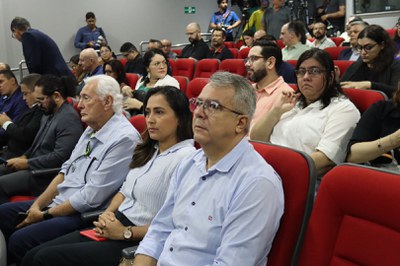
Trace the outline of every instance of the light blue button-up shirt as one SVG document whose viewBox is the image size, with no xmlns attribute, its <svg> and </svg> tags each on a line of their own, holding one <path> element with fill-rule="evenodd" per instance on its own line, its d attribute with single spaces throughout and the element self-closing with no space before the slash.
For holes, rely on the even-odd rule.
<svg viewBox="0 0 400 266">
<path fill-rule="evenodd" d="M 55 198 L 50 206 L 58 205 L 68 200 L 76 211 L 81 212 L 89 211 L 98 208 L 105 207 L 121 186 L 127 175 L 129 170 L 129 164 L 131 160 L 134 149 L 139 141 L 141 140 L 140 135 L 127 119 L 122 114 L 114 114 L 100 130 L 93 135 L 93 129 L 88 127 L 82 135 L 71 155 L 70 159 L 63 164 L 60 172 L 64 174 L 64 181 L 57 186 L 58 194 Z M 90 139 L 90 154 L 86 153 L 89 141 Z"/>
<path fill-rule="evenodd" d="M 168 266 L 177 265 L 224 265 L 228 266 L 237 265 L 245 266 L 254 265 L 266 265 L 267 257 L 282 215 L 284 206 L 284 197 L 281 181 L 278 175 L 253 148 L 245 138 L 238 145 L 210 169 L 206 170 L 207 157 L 202 150 L 184 159 L 175 172 L 172 178 L 165 203 L 154 219 L 144 239 L 141 243 L 136 253 L 150 256 L 158 260 L 158 265 Z"/>
</svg>

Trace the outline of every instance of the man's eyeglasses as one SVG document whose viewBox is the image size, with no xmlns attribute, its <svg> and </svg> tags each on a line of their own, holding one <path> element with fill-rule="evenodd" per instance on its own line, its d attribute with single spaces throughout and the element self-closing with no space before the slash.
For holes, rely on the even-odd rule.
<svg viewBox="0 0 400 266">
<path fill-rule="evenodd" d="M 252 64 L 256 61 L 265 57 L 261 56 L 256 56 L 254 55 L 252 56 L 247 57 L 244 61 L 246 65 L 247 63 Z"/>
<path fill-rule="evenodd" d="M 363 46 L 359 45 L 358 44 L 355 48 L 360 54 L 362 51 L 363 50 L 367 53 L 371 51 L 377 44 L 377 43 L 373 44 L 368 44 Z"/>
<path fill-rule="evenodd" d="M 300 78 L 304 77 L 307 72 L 309 76 L 314 77 L 315 77 L 327 71 L 322 69 L 321 69 L 317 67 L 312 67 L 307 69 L 305 68 L 300 68 L 297 70 L 295 70 L 295 73 L 298 78 Z"/>
<path fill-rule="evenodd" d="M 193 113 L 198 107 L 203 107 L 203 112 L 208 116 L 213 115 L 214 113 L 226 110 L 238 115 L 243 115 L 243 113 L 236 111 L 225 106 L 214 100 L 204 100 L 204 101 L 198 98 L 191 98 L 189 101 L 190 105 L 190 109 Z"/>
</svg>

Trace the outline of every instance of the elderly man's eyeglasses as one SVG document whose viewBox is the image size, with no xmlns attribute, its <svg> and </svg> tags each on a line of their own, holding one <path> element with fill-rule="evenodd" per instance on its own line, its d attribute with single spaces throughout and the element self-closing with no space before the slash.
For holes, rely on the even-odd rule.
<svg viewBox="0 0 400 266">
<path fill-rule="evenodd" d="M 371 51 L 377 44 L 377 43 L 373 44 L 368 44 L 363 46 L 359 45 L 358 44 L 355 48 L 360 54 L 362 51 L 363 50 L 367 53 Z"/>
<path fill-rule="evenodd" d="M 214 100 L 204 100 L 204 101 L 198 98 L 191 98 L 189 101 L 190 105 L 190 109 L 193 113 L 198 107 L 203 107 L 203 111 L 207 116 L 212 115 L 216 112 L 220 112 L 221 111 L 226 110 L 238 115 L 243 115 L 243 113 L 236 111 L 225 106 Z"/>
<path fill-rule="evenodd" d="M 304 77 L 307 72 L 309 76 L 314 77 L 315 77 L 322 74 L 322 73 L 326 72 L 326 71 L 317 67 L 312 67 L 307 69 L 305 68 L 300 68 L 297 70 L 295 70 L 295 73 L 298 78 L 300 78 Z"/>
<path fill-rule="evenodd" d="M 255 55 L 247 57 L 244 61 L 246 65 L 247 63 L 252 64 L 256 61 L 260 59 L 264 58 L 264 56 L 258 56 Z"/>
</svg>

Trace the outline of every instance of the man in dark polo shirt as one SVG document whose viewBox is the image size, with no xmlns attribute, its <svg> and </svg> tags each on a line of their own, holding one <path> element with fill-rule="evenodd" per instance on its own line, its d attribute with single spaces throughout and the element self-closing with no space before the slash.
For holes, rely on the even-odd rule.
<svg viewBox="0 0 400 266">
<path fill-rule="evenodd" d="M 186 35 L 188 35 L 188 39 L 190 43 L 190 44 L 184 47 L 182 51 L 181 58 L 192 58 L 198 60 L 209 57 L 209 48 L 202 38 L 201 37 L 200 32 L 201 32 L 199 23 L 193 22 L 186 27 Z"/>
</svg>

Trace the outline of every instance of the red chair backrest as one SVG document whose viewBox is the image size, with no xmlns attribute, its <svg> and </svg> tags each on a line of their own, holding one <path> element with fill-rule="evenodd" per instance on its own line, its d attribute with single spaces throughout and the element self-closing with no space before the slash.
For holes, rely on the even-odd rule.
<svg viewBox="0 0 400 266">
<path fill-rule="evenodd" d="M 238 40 L 235 44 L 234 48 L 235 46 L 235 48 L 240 49 L 240 47 L 244 45 L 244 41 L 242 40 Z"/>
<path fill-rule="evenodd" d="M 328 47 L 324 49 L 324 50 L 328 52 L 332 60 L 337 60 L 341 51 L 345 49 L 346 49 L 350 48 L 345 46 L 342 46 L 338 47 Z"/>
<path fill-rule="evenodd" d="M 400 194 L 400 181 L 399 174 L 365 166 L 350 164 L 343 164 L 329 171 L 322 179 L 307 228 L 304 242 L 299 259 L 298 266 L 321 266 L 334 265 L 338 266 L 351 265 L 400 265 L 400 255 L 398 247 L 400 246 L 400 214 L 399 210 Z"/>
<path fill-rule="evenodd" d="M 340 46 L 340 45 L 344 40 L 344 38 L 340 37 L 330 37 L 330 39 L 337 45 L 335 46 Z"/>
<path fill-rule="evenodd" d="M 197 62 L 195 71 L 194 78 L 208 78 L 212 76 L 219 68 L 220 61 L 217 59 L 213 58 L 209 58 L 207 59 L 203 59 Z"/>
<path fill-rule="evenodd" d="M 171 51 L 177 54 L 177 56 L 180 56 L 182 53 L 182 49 L 172 49 Z"/>
<path fill-rule="evenodd" d="M 127 63 L 127 59 L 125 58 L 120 58 L 119 60 L 124 67 L 125 67 L 126 63 Z"/>
<path fill-rule="evenodd" d="M 232 53 L 233 54 L 233 58 L 235 59 L 239 58 L 239 50 L 236 48 L 229 48 L 229 49 Z"/>
<path fill-rule="evenodd" d="M 168 59 L 168 60 L 170 68 L 171 68 L 172 72 L 174 71 L 175 65 L 175 60 L 171 58 Z"/>
<path fill-rule="evenodd" d="M 291 84 L 293 83 L 287 85 L 289 85 L 296 93 L 298 90 L 297 84 Z"/>
<path fill-rule="evenodd" d="M 345 60 L 333 60 L 335 66 L 337 66 L 340 70 L 340 76 L 338 77 L 341 77 L 346 71 L 348 67 L 354 63 L 353 61 Z"/>
<path fill-rule="evenodd" d="M 182 76 L 172 76 L 178 81 L 180 88 L 180 90 L 186 94 L 187 88 L 189 81 L 190 80 L 186 77 Z"/>
<path fill-rule="evenodd" d="M 249 50 L 250 52 L 251 47 L 246 47 L 240 50 L 239 51 L 239 58 L 244 59 L 246 59 L 248 56 Z"/>
<path fill-rule="evenodd" d="M 134 73 L 126 73 L 126 79 L 128 80 L 130 88 L 131 87 L 134 91 L 137 82 L 139 79 L 139 75 Z"/>
<path fill-rule="evenodd" d="M 130 122 L 141 135 L 143 135 L 147 129 L 147 126 L 145 117 L 142 115 L 135 115 L 137 116 L 132 116 L 129 120 Z"/>
<path fill-rule="evenodd" d="M 277 44 L 281 49 L 285 47 L 285 46 L 282 40 L 280 39 L 276 41 Z"/>
<path fill-rule="evenodd" d="M 208 82 L 210 80 L 207 78 L 195 78 L 189 82 L 187 89 L 186 94 L 189 99 L 198 97 L 198 96 L 201 92 L 201 91 Z"/>
<path fill-rule="evenodd" d="M 234 48 L 234 42 L 224 42 L 224 45 L 229 48 Z"/>
<path fill-rule="evenodd" d="M 278 266 L 295 265 L 307 222 L 310 215 L 314 197 L 316 177 L 316 172 L 314 164 L 311 158 L 304 153 L 288 148 L 276 145 L 259 142 L 251 142 L 256 150 L 275 170 L 281 176 L 285 199 L 284 213 L 281 219 L 280 226 L 273 241 L 271 250 L 268 256 L 268 266 Z"/>
<path fill-rule="evenodd" d="M 194 59 L 186 58 L 179 58 L 175 61 L 175 65 L 172 71 L 173 76 L 185 76 L 190 80 L 192 79 L 194 74 L 196 62 Z"/>
<path fill-rule="evenodd" d="M 297 64 L 297 60 L 286 60 L 286 62 L 290 64 L 295 68 Z"/>
<path fill-rule="evenodd" d="M 343 88 L 343 91 L 345 95 L 349 98 L 358 109 L 362 115 L 371 105 L 379 101 L 383 100 L 387 100 L 388 98 L 386 94 L 380 91 L 374 90 L 363 90 L 351 88 Z"/>
<path fill-rule="evenodd" d="M 389 29 L 386 29 L 387 32 L 392 39 L 395 35 L 397 30 L 398 29 L 393 28 Z"/>
<path fill-rule="evenodd" d="M 244 61 L 243 59 L 226 59 L 222 61 L 219 67 L 220 72 L 221 71 L 225 71 L 243 76 L 244 77 L 246 77 L 247 73 Z"/>
</svg>

